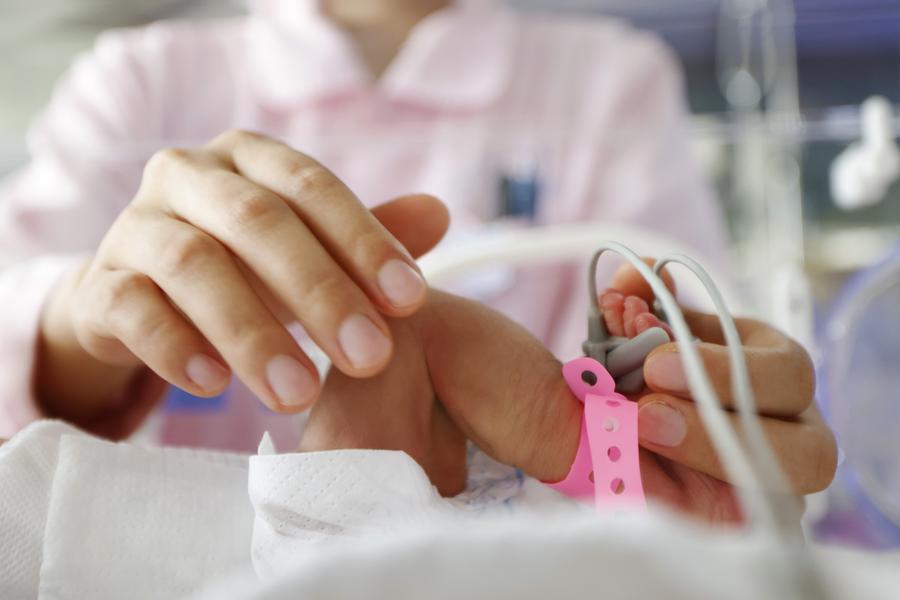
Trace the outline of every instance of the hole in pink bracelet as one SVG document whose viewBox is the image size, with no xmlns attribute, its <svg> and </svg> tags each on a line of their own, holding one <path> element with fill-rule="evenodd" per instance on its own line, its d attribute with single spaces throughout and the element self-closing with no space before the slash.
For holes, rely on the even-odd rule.
<svg viewBox="0 0 900 600">
<path fill-rule="evenodd" d="M 617 462 L 621 457 L 621 450 L 616 446 L 611 446 L 607 451 L 607 455 L 611 462 Z"/>
<path fill-rule="evenodd" d="M 597 376 L 594 372 L 587 370 L 581 372 L 581 377 L 582 381 L 583 381 L 590 386 L 594 386 L 598 380 Z"/>
</svg>

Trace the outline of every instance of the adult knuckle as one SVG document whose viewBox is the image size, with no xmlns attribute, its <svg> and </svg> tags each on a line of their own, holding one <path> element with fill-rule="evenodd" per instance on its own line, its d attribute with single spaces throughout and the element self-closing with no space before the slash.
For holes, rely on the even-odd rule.
<svg viewBox="0 0 900 600">
<path fill-rule="evenodd" d="M 207 235 L 199 231 L 191 231 L 174 237 L 161 252 L 159 262 L 161 271 L 164 276 L 170 277 L 194 270 L 198 264 L 205 262 L 218 255 L 220 248 L 217 242 Z"/>
<path fill-rule="evenodd" d="M 272 348 L 282 347 L 283 340 L 276 329 L 267 324 L 260 324 L 248 329 L 237 323 L 226 325 L 223 330 L 225 337 L 232 340 L 232 350 L 236 356 L 241 357 L 249 363 L 255 361 L 255 357 L 259 356 L 261 352 L 270 352 Z"/>
<path fill-rule="evenodd" d="M 739 337 L 744 344 L 752 347 L 758 345 L 765 345 L 767 340 L 774 338 L 780 339 L 784 336 L 773 327 L 763 321 L 753 318 L 739 318 L 734 321 Z M 710 318 L 716 318 L 711 315 Z"/>
<path fill-rule="evenodd" d="M 289 165 L 286 170 L 289 178 L 292 196 L 299 201 L 308 200 L 333 193 L 340 184 L 339 180 L 324 166 L 317 164 L 311 164 L 301 161 L 296 161 Z"/>
<path fill-rule="evenodd" d="M 146 311 L 140 314 L 134 315 L 125 326 L 127 338 L 133 340 L 137 343 L 148 348 L 166 348 L 175 335 L 171 324 L 163 314 Z"/>
<path fill-rule="evenodd" d="M 76 330 L 76 338 L 80 346 L 90 355 L 101 360 L 108 358 L 110 354 L 110 349 L 111 343 L 109 338 L 102 335 L 90 328 L 84 328 Z"/>
<path fill-rule="evenodd" d="M 350 287 L 347 283 L 346 279 L 342 274 L 334 272 L 330 272 L 321 275 L 302 286 L 301 296 L 303 300 L 303 304 L 309 306 L 333 306 L 346 299 L 350 292 Z"/>
<path fill-rule="evenodd" d="M 192 156 L 189 150 L 181 148 L 167 148 L 154 153 L 145 165 L 144 174 L 145 178 L 152 178 L 158 176 L 163 176 L 175 169 L 190 163 Z"/>
<path fill-rule="evenodd" d="M 245 194 L 234 199 L 231 206 L 232 226 L 236 229 L 242 229 L 247 227 L 266 226 L 280 219 L 282 215 L 282 203 L 272 195 L 262 191 L 253 193 Z"/>
<path fill-rule="evenodd" d="M 125 273 L 112 278 L 106 286 L 102 305 L 107 313 L 114 314 L 119 312 L 139 295 L 147 291 L 147 282 L 143 275 L 136 273 Z"/>
<path fill-rule="evenodd" d="M 117 338 L 116 325 L 121 320 L 125 301 L 113 285 L 106 284 L 93 291 L 89 302 L 80 302 L 72 311 L 72 326 L 77 341 L 89 354 L 102 360 L 110 357 Z"/>
<path fill-rule="evenodd" d="M 212 140 L 210 145 L 214 147 L 233 147 L 245 143 L 250 140 L 260 138 L 260 134 L 247 129 L 239 128 L 232 128 L 225 131 Z"/>
<path fill-rule="evenodd" d="M 352 236 L 350 244 L 350 255 L 357 261 L 379 265 L 384 262 L 386 258 L 396 253 L 396 249 L 386 240 L 384 235 L 373 229 L 367 229 Z"/>
</svg>

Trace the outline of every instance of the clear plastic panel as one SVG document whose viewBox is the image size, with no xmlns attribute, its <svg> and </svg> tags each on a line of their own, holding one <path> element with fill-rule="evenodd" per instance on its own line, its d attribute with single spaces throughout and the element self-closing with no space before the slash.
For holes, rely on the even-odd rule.
<svg viewBox="0 0 900 600">
<path fill-rule="evenodd" d="M 900 260 L 858 294 L 842 318 L 835 322 L 836 339 L 834 369 L 829 375 L 830 392 L 829 397 L 833 422 L 848 460 L 856 469 L 861 484 L 873 500 L 900 525 L 900 385 Z"/>
</svg>

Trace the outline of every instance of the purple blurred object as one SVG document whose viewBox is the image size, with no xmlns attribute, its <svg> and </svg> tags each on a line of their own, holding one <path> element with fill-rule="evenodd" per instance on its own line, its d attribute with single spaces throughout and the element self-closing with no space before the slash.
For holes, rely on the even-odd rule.
<svg viewBox="0 0 900 600">
<path fill-rule="evenodd" d="M 837 479 L 828 493 L 829 512 L 814 528 L 820 540 L 834 541 L 871 548 L 900 548 L 900 403 L 900 245 L 881 262 L 853 278 L 840 295 L 828 320 L 822 338 L 822 358 L 818 370 L 820 406 L 827 421 L 835 431 L 843 456 Z"/>
</svg>

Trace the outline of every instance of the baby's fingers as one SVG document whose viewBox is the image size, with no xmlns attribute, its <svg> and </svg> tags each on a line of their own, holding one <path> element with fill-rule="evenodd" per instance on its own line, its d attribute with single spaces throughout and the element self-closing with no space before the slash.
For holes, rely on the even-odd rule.
<svg viewBox="0 0 900 600">
<path fill-rule="evenodd" d="M 296 412 L 307 407 L 314 401 L 319 389 L 318 374 L 313 364 L 253 290 L 231 255 L 210 236 L 181 221 L 163 218 L 152 213 L 130 223 L 133 243 L 119 245 L 119 252 L 107 266 L 109 270 L 130 270 L 146 275 L 172 304 L 257 396 L 273 410 L 284 412 Z M 151 351 L 163 353 L 186 342 L 165 332 L 176 329 L 163 327 L 162 334 L 155 337 L 136 335 L 128 350 L 138 356 Z M 184 361 L 184 372 L 204 373 L 209 364 L 199 365 Z M 145 301 L 153 294 L 148 288 L 135 293 Z M 137 300 L 122 299 L 121 303 L 126 310 Z M 131 230 L 126 228 L 120 233 L 126 236 Z M 135 317 L 124 316 L 123 323 Z"/>
<path fill-rule="evenodd" d="M 697 406 L 692 401 L 664 394 L 650 394 L 639 401 L 639 433 L 641 446 L 682 465 L 724 481 L 729 479 L 699 415 Z M 807 494 L 822 490 L 829 484 L 835 472 L 837 455 L 836 446 L 833 436 L 812 407 L 798 421 L 786 421 L 774 418 L 760 417 L 764 431 L 796 493 Z M 727 413 L 732 427 L 738 426 L 736 414 Z"/>
</svg>

